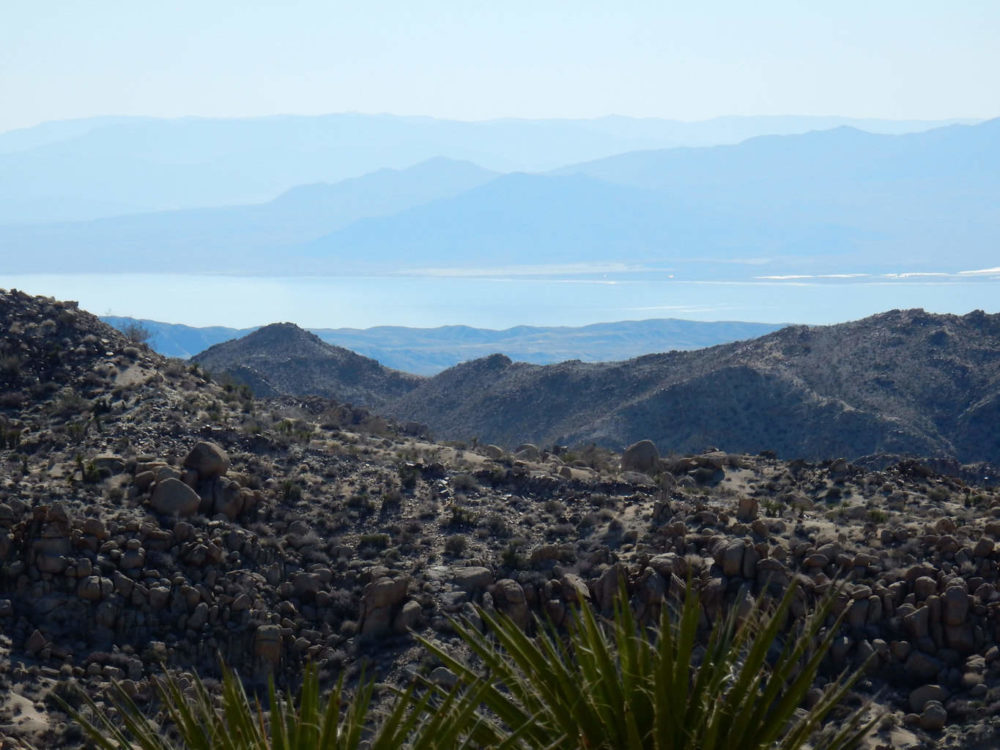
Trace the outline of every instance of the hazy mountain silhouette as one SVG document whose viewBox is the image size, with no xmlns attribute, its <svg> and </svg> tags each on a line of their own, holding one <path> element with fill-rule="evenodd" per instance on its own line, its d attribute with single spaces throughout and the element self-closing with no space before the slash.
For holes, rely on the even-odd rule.
<svg viewBox="0 0 1000 750">
<path fill-rule="evenodd" d="M 915 134 L 877 135 L 847 128 L 789 136 L 764 136 L 730 146 L 643 151 L 579 164 L 548 174 L 515 173 L 498 176 L 472 164 L 436 159 L 403 171 L 382 171 L 330 186 L 303 186 L 261 205 L 143 215 L 78 223 L 0 227 L 0 243 L 9 273 L 59 269 L 71 271 L 177 271 L 241 273 L 398 273 L 401 269 L 494 268 L 515 265 L 617 264 L 665 271 L 685 279 L 727 279 L 765 275 L 972 271 L 997 266 L 995 241 L 1000 227 L 1000 119 L 972 126 L 951 126 Z"/>
<path fill-rule="evenodd" d="M 363 218 L 391 214 L 440 198 L 456 195 L 492 179 L 496 174 L 466 162 L 436 158 L 403 170 L 385 169 L 334 184 L 301 185 L 264 204 L 139 214 L 91 221 L 35 225 L 0 226 L 0 246 L 11 255 L 4 268 L 9 272 L 38 270 L 39 263 L 56 264 L 63 271 L 123 270 L 146 271 L 175 271 L 182 265 L 191 269 L 259 271 L 265 269 L 287 271 L 287 262 L 278 248 L 314 239 Z"/>
<path fill-rule="evenodd" d="M 732 117 L 689 123 L 665 120 L 610 117 L 587 120 L 502 120 L 466 122 L 386 115 L 336 114 L 320 116 L 284 116 L 224 119 L 200 118 L 97 118 L 50 123 L 0 134 L 0 223 L 43 222 L 91 219 L 131 213 L 264 202 L 297 185 L 344 180 L 386 167 L 403 168 L 437 156 L 470 161 L 498 171 L 553 169 L 562 165 L 640 149 L 732 143 L 764 133 L 792 133 L 852 124 L 871 130 L 902 132 L 927 129 L 941 123 L 918 121 L 904 122 L 821 117 Z"/>
<path fill-rule="evenodd" d="M 963 271 L 996 266 L 995 240 L 1000 231 L 1000 120 L 973 126 L 954 126 L 917 134 L 885 136 L 845 128 L 796 136 L 762 137 L 733 146 L 634 153 L 563 169 L 552 175 L 507 175 L 453 198 L 440 200 L 392 216 L 362 221 L 307 245 L 303 250 L 318 260 L 367 266 L 468 266 L 607 261 L 674 266 L 688 277 L 739 276 L 731 260 L 757 261 L 748 274 Z"/>
</svg>

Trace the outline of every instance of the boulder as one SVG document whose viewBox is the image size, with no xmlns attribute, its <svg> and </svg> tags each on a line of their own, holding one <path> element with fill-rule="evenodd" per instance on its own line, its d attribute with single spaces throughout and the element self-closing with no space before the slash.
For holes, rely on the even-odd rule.
<svg viewBox="0 0 1000 750">
<path fill-rule="evenodd" d="M 86 518 L 83 524 L 83 530 L 84 534 L 90 535 L 102 541 L 107 539 L 109 535 L 106 525 L 103 520 L 96 518 Z"/>
<path fill-rule="evenodd" d="M 69 561 L 65 556 L 52 554 L 40 554 L 36 557 L 35 564 L 38 571 L 42 573 L 58 574 L 63 572 L 69 566 Z"/>
<path fill-rule="evenodd" d="M 94 575 L 81 579 L 77 587 L 77 595 L 81 598 L 90 601 L 98 601 L 111 595 L 114 589 L 114 585 L 111 579 Z"/>
<path fill-rule="evenodd" d="M 936 678 L 942 667 L 942 663 L 937 659 L 926 654 L 920 651 L 913 651 L 909 656 L 906 661 L 904 669 L 908 677 L 914 679 L 924 681 L 928 681 Z"/>
<path fill-rule="evenodd" d="M 415 626 L 421 617 L 422 609 L 418 602 L 410 600 L 405 603 L 396 616 L 393 622 L 393 630 L 398 633 L 405 633 Z"/>
<path fill-rule="evenodd" d="M 35 655 L 45 647 L 48 642 L 47 640 L 38 629 L 34 629 L 26 641 L 24 648 L 28 654 Z"/>
<path fill-rule="evenodd" d="M 136 474 L 133 481 L 135 486 L 141 491 L 146 491 L 156 480 L 156 474 L 152 471 L 144 471 Z"/>
<path fill-rule="evenodd" d="M 990 556 L 993 552 L 995 545 L 994 540 L 986 536 L 982 536 L 977 542 L 973 550 L 973 557 L 982 558 Z"/>
<path fill-rule="evenodd" d="M 933 578 L 929 576 L 920 576 L 913 582 L 913 589 L 918 601 L 923 600 L 937 592 L 937 581 Z"/>
<path fill-rule="evenodd" d="M 518 627 L 524 630 L 529 626 L 531 618 L 524 590 L 520 584 L 512 579 L 501 579 L 496 584 L 493 590 L 493 596 L 495 607 L 510 618 Z"/>
<path fill-rule="evenodd" d="M 625 575 L 625 568 L 620 564 L 616 563 L 608 568 L 596 579 L 591 582 L 591 586 L 594 600 L 601 611 L 607 613 L 612 611 L 615 599 L 618 593 L 620 581 Z"/>
<path fill-rule="evenodd" d="M 937 701 L 943 704 L 950 696 L 949 692 L 941 686 L 936 684 L 928 684 L 917 687 L 910 692 L 908 700 L 911 712 L 918 713 L 923 711 L 929 701 Z"/>
<path fill-rule="evenodd" d="M 482 453 L 489 458 L 495 460 L 501 460 L 505 455 L 505 451 L 499 446 L 492 444 L 488 444 L 482 448 Z"/>
<path fill-rule="evenodd" d="M 566 573 L 561 577 L 560 582 L 561 595 L 563 600 L 569 603 L 582 604 L 589 601 L 591 596 L 589 587 L 580 576 L 572 573 Z"/>
<path fill-rule="evenodd" d="M 517 458 L 528 461 L 538 461 L 541 457 L 541 452 L 537 445 L 530 443 L 524 443 L 516 447 L 514 453 Z"/>
<path fill-rule="evenodd" d="M 395 579 L 387 577 L 382 577 L 366 585 L 362 595 L 361 612 L 361 635 L 368 638 L 377 637 L 388 633 L 392 626 L 396 612 L 406 596 L 409 585 L 409 579 L 404 577 Z"/>
<path fill-rule="evenodd" d="M 941 703 L 935 700 L 931 700 L 926 704 L 920 717 L 920 727 L 927 731 L 940 731 L 945 725 L 947 721 L 947 712 Z"/>
<path fill-rule="evenodd" d="M 742 523 L 749 523 L 755 520 L 759 514 L 759 501 L 754 497 L 744 496 L 739 499 L 737 511 L 737 519 Z"/>
<path fill-rule="evenodd" d="M 728 543 L 721 552 L 721 564 L 724 575 L 728 577 L 740 576 L 742 575 L 745 547 L 743 542 L 738 540 Z"/>
<path fill-rule="evenodd" d="M 256 631 L 254 638 L 254 656 L 265 665 L 272 668 L 276 667 L 281 658 L 282 646 L 281 628 L 276 625 L 261 625 Z"/>
<path fill-rule="evenodd" d="M 152 507 L 159 513 L 166 515 L 191 516 L 197 512 L 201 500 L 197 493 L 188 486 L 176 478 L 169 478 L 157 484 L 152 494 L 151 503 Z"/>
<path fill-rule="evenodd" d="M 212 514 L 223 514 L 231 521 L 235 520 L 244 510 L 245 496 L 239 483 L 221 477 L 217 482 L 213 490 Z"/>
<path fill-rule="evenodd" d="M 952 586 L 947 589 L 943 596 L 943 603 L 944 607 L 943 614 L 944 624 L 948 626 L 958 626 L 964 624 L 968 615 L 969 609 L 969 597 L 965 590 L 957 586 Z"/>
<path fill-rule="evenodd" d="M 621 471 L 633 471 L 647 474 L 653 472 L 658 466 L 660 457 L 657 447 L 652 441 L 647 439 L 634 443 L 625 450 L 621 458 Z"/>
<path fill-rule="evenodd" d="M 120 474 L 124 472 L 126 468 L 126 461 L 121 457 L 116 455 L 106 454 L 101 454 L 93 458 L 93 463 L 96 469 L 104 475 L 108 476 L 112 476 Z"/>
<path fill-rule="evenodd" d="M 224 475 L 228 470 L 231 464 L 229 456 L 221 447 L 214 443 L 203 440 L 195 445 L 183 462 L 184 467 L 196 471 L 200 480 L 209 480 Z"/>
<path fill-rule="evenodd" d="M 454 585 L 470 594 L 472 594 L 489 586 L 493 581 L 493 576 L 490 570 L 484 567 L 473 566 L 456 569 L 451 576 L 451 580 Z"/>
<path fill-rule="evenodd" d="M 944 625 L 944 640 L 948 647 L 962 654 L 967 654 L 972 653 L 975 649 L 975 642 L 973 630 L 971 624 L 967 623 L 961 625 Z"/>
<path fill-rule="evenodd" d="M 915 640 L 927 637 L 929 633 L 930 607 L 922 607 L 910 613 L 903 616 L 903 623 L 910 636 Z"/>
</svg>

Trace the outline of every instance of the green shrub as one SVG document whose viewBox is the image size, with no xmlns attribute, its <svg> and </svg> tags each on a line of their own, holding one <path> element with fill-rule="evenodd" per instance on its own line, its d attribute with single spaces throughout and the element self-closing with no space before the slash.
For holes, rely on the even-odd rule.
<svg viewBox="0 0 1000 750">
<path fill-rule="evenodd" d="M 378 550 L 386 549 L 389 545 L 390 541 L 389 535 L 384 533 L 373 533 L 371 534 L 362 534 L 359 540 L 359 547 L 367 547 Z"/>
<path fill-rule="evenodd" d="M 152 331 L 142 324 L 137 321 L 130 321 L 121 327 L 121 331 L 130 342 L 136 344 L 144 344 L 151 340 L 153 336 Z"/>
<path fill-rule="evenodd" d="M 283 480 L 281 487 L 281 495 L 283 500 L 287 502 L 295 502 L 302 499 L 303 495 L 302 489 L 298 484 L 291 480 Z"/>
<path fill-rule="evenodd" d="M 93 745 L 100 750 L 217 750 L 354 750 L 360 748 L 375 750 L 396 750 L 409 738 L 412 746 L 434 747 L 426 741 L 421 745 L 420 736 L 433 737 L 441 728 L 421 718 L 422 711 L 406 711 L 409 701 L 398 701 L 395 708 L 373 732 L 369 723 L 372 712 L 373 682 L 363 682 L 352 698 L 347 699 L 342 679 L 328 695 L 321 697 L 316 667 L 307 666 L 298 696 L 277 694 L 272 681 L 269 686 L 269 711 L 265 712 L 259 700 L 250 701 L 236 673 L 224 667 L 221 694 L 218 704 L 200 679 L 195 678 L 192 695 L 186 694 L 177 678 L 171 674 L 156 680 L 156 690 L 166 718 L 180 741 L 175 741 L 158 724 L 147 717 L 119 684 L 114 683 L 112 702 L 118 715 L 116 720 L 100 709 L 89 695 L 82 698 L 95 718 L 89 719 L 63 701 L 63 706 L 81 726 Z"/>
<path fill-rule="evenodd" d="M 580 748 L 651 748 L 655 750 L 749 750 L 753 748 L 856 747 L 879 720 L 863 721 L 865 706 L 844 717 L 819 738 L 823 722 L 844 697 L 860 673 L 827 682 L 818 701 L 807 709 L 801 709 L 837 628 L 823 629 L 832 603 L 830 596 L 793 633 L 782 632 L 796 591 L 791 588 L 777 606 L 769 609 L 762 598 L 741 621 L 735 609 L 717 620 L 706 642 L 699 644 L 698 629 L 703 607 L 692 586 L 675 618 L 665 604 L 658 629 L 651 633 L 636 624 L 625 597 L 619 596 L 613 622 L 604 627 L 587 606 L 576 612 L 566 642 L 551 627 L 532 639 L 506 617 L 479 612 L 493 638 L 488 640 L 471 624 L 457 624 L 455 629 L 483 666 L 469 664 L 429 640 L 423 645 L 459 678 L 452 692 L 437 691 L 450 710 L 474 717 L 466 721 L 465 738 L 475 747 Z"/>
<path fill-rule="evenodd" d="M 448 505 L 448 516 L 443 525 L 448 528 L 457 528 L 474 526 L 477 522 L 478 516 L 473 510 L 460 505 L 456 501 Z"/>
<path fill-rule="evenodd" d="M 468 540 L 466 536 L 461 534 L 457 534 L 449 537 L 445 542 L 444 547 L 446 553 L 454 557 L 462 555 L 465 551 L 468 544 Z"/>
<path fill-rule="evenodd" d="M 413 490 L 420 475 L 420 470 L 418 466 L 412 463 L 403 463 L 398 468 L 398 473 L 402 487 L 406 490 Z"/>
</svg>

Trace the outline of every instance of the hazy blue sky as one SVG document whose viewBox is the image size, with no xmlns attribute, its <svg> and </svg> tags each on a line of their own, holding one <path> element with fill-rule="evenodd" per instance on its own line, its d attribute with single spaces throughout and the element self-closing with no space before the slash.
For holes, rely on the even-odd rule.
<svg viewBox="0 0 1000 750">
<path fill-rule="evenodd" d="M 994 117 L 1000 114 L 1000 0 L 716 0 L 712 1 L 592 0 L 369 0 L 346 2 L 315 0 L 44 0 L 2 0 L 0 31 L 0 131 L 48 120 L 103 114 L 198 115 L 227 116 L 280 113 L 385 112 L 464 118 L 628 115 L 699 119 L 726 114 L 829 114 L 894 118 Z"/>
</svg>

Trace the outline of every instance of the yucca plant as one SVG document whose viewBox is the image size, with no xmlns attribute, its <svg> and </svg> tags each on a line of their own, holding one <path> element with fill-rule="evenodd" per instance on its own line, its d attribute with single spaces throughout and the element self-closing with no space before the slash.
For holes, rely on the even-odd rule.
<svg viewBox="0 0 1000 750">
<path fill-rule="evenodd" d="M 324 697 L 320 692 L 317 668 L 307 664 L 297 697 L 288 694 L 280 695 L 270 680 L 267 713 L 257 699 L 251 701 L 237 675 L 223 665 L 221 693 L 216 701 L 199 677 L 195 677 L 189 694 L 176 676 L 170 673 L 156 680 L 157 693 L 164 715 L 163 726 L 150 719 L 118 683 L 113 683 L 111 701 L 117 713 L 115 720 L 103 713 L 90 696 L 83 694 L 83 702 L 91 708 L 94 719 L 85 718 L 79 711 L 66 707 L 93 744 L 101 750 L 330 750 L 354 750 L 362 746 L 374 750 L 393 750 L 403 745 L 408 738 L 421 736 L 422 728 L 432 726 L 421 701 L 404 694 L 376 729 L 371 726 L 374 684 L 363 679 L 353 697 L 347 698 L 342 677 L 334 689 Z"/>
<path fill-rule="evenodd" d="M 742 618 L 733 607 L 728 616 L 719 618 L 703 643 L 698 640 L 701 607 L 698 594 L 691 585 L 676 614 L 664 604 L 658 628 L 650 632 L 637 624 L 623 594 L 618 597 L 613 621 L 601 625 L 588 606 L 576 611 L 567 638 L 544 626 L 536 638 L 527 636 L 507 617 L 482 613 L 483 622 L 492 633 L 490 640 L 469 624 L 455 624 L 458 634 L 483 664 L 476 668 L 428 640 L 423 644 L 458 676 L 458 685 L 446 698 L 452 713 L 464 706 L 472 720 L 461 736 L 474 747 L 559 748 L 649 748 L 653 750 L 749 750 L 753 748 L 855 748 L 879 719 L 865 720 L 866 705 L 838 720 L 836 730 L 821 736 L 824 722 L 843 699 L 861 672 L 845 673 L 827 683 L 820 698 L 809 708 L 802 707 L 837 628 L 824 628 L 833 600 L 829 595 L 797 628 L 784 632 L 795 591 L 791 588 L 773 608 L 761 597 Z"/>
<path fill-rule="evenodd" d="M 197 677 L 188 696 L 176 677 L 169 674 L 155 682 L 164 716 L 164 728 L 149 719 L 117 683 L 112 698 L 118 719 L 104 715 L 89 696 L 84 696 L 96 719 L 71 712 L 100 750 L 209 750 L 355 750 L 497 748 L 698 750 L 809 747 L 835 750 L 857 746 L 879 718 L 864 719 L 865 706 L 838 718 L 834 731 L 820 733 L 861 672 L 845 673 L 827 683 L 820 697 L 808 708 L 802 707 L 839 624 L 825 628 L 833 600 L 831 593 L 797 627 L 786 627 L 795 591 L 791 588 L 774 607 L 761 598 L 742 616 L 735 609 L 718 619 L 706 638 L 698 638 L 702 609 L 697 591 L 691 585 L 676 612 L 664 603 L 658 628 L 644 629 L 635 620 L 624 593 L 618 596 L 613 620 L 601 623 L 588 606 L 575 611 L 566 636 L 541 625 L 538 637 L 528 637 L 508 617 L 480 612 L 491 636 L 485 636 L 468 623 L 454 623 L 457 632 L 481 663 L 476 666 L 421 638 L 423 645 L 454 672 L 459 682 L 449 691 L 426 682 L 424 690 L 400 692 L 384 717 L 375 717 L 372 683 L 362 679 L 352 698 L 347 697 L 342 679 L 326 697 L 321 696 L 316 668 L 307 666 L 299 696 L 279 695 L 271 683 L 267 711 L 247 696 L 236 674 L 224 667 L 221 693 L 216 701 Z"/>
</svg>

